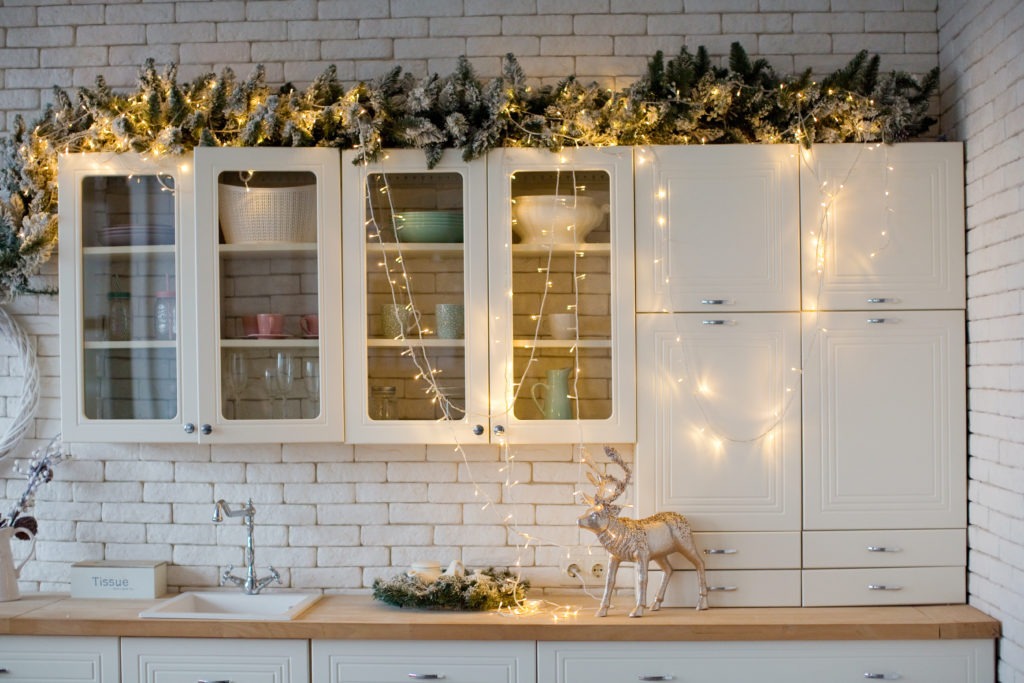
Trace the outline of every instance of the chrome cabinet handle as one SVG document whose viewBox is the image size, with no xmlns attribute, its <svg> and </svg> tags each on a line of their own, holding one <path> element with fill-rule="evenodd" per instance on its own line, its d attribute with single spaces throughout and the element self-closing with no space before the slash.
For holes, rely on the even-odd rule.
<svg viewBox="0 0 1024 683">
<path fill-rule="evenodd" d="M 707 555 L 722 555 L 735 554 L 738 552 L 736 549 L 728 548 L 711 548 L 709 549 L 704 549 L 704 553 Z"/>
<path fill-rule="evenodd" d="M 0 674 L 4 674 L 9 673 L 9 670 L 6 668 L 0 667 Z"/>
<path fill-rule="evenodd" d="M 881 591 L 897 591 L 902 589 L 902 586 L 895 585 L 875 584 L 870 584 L 867 586 L 868 590 Z"/>
<path fill-rule="evenodd" d="M 195 432 L 195 425 L 192 423 L 187 423 L 183 425 L 183 429 L 186 434 L 191 434 Z"/>
<path fill-rule="evenodd" d="M 730 592 L 738 590 L 738 587 L 734 585 L 725 585 L 721 586 L 708 586 L 707 589 L 710 592 Z"/>
<path fill-rule="evenodd" d="M 643 681 L 668 681 L 675 680 L 674 676 L 670 674 L 656 675 L 658 674 L 643 674 L 638 676 L 638 680 Z"/>
<path fill-rule="evenodd" d="M 715 326 L 726 325 L 729 321 L 718 319 L 707 319 L 702 321 L 702 325 L 713 325 Z"/>
<path fill-rule="evenodd" d="M 884 680 L 897 680 L 903 677 L 899 674 L 888 674 L 882 673 L 864 672 L 863 677 L 867 679 Z"/>
<path fill-rule="evenodd" d="M 898 547 L 874 546 L 869 545 L 865 548 L 868 552 L 885 553 L 891 553 L 900 552 L 903 550 Z"/>
<path fill-rule="evenodd" d="M 868 304 L 873 304 L 896 303 L 898 300 L 894 298 L 884 297 L 873 297 L 866 300 Z"/>
<path fill-rule="evenodd" d="M 700 303 L 704 305 L 723 305 L 727 303 L 727 301 L 723 299 L 702 299 Z"/>
<path fill-rule="evenodd" d="M 869 324 L 881 324 L 892 323 L 896 321 L 894 319 L 884 318 L 870 318 L 865 321 Z"/>
<path fill-rule="evenodd" d="M 408 678 L 416 680 L 439 680 L 445 678 L 445 674 L 432 674 L 410 673 L 407 674 Z"/>
<path fill-rule="evenodd" d="M 215 680 L 205 679 L 198 679 L 196 683 L 231 683 L 231 680 L 219 679 Z"/>
</svg>

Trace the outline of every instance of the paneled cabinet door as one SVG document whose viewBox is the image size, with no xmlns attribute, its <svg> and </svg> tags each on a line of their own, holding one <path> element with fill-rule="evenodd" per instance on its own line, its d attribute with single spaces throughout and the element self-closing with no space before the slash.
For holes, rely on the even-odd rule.
<svg viewBox="0 0 1024 683">
<path fill-rule="evenodd" d="M 804 367 L 804 529 L 875 529 L 954 528 L 966 525 L 966 422 L 964 314 L 958 311 L 897 311 L 880 315 L 860 312 L 804 314 L 804 340 L 810 352 Z"/>
<path fill-rule="evenodd" d="M 485 642 L 481 641 L 343 641 L 313 640 L 312 645 L 312 662 L 313 680 L 319 683 L 393 683 L 401 681 L 431 681 L 442 680 L 448 683 L 536 683 L 536 644 L 532 641 Z"/>
<path fill-rule="evenodd" d="M 340 242 L 340 153 L 332 148 L 198 148 L 195 152 L 196 173 L 195 260 L 198 270 L 196 304 L 198 359 L 197 401 L 188 406 L 186 425 L 192 424 L 202 442 L 295 442 L 342 441 L 343 428 Z"/>
<path fill-rule="evenodd" d="M 627 147 L 564 149 L 560 154 L 538 149 L 500 149 L 489 153 L 488 162 L 490 408 L 492 427 L 513 443 L 631 442 L 635 441 L 634 316 L 634 259 L 632 149 Z"/>
<path fill-rule="evenodd" d="M 710 146 L 649 146 L 636 149 L 637 310 L 647 312 L 736 310 L 741 311 L 797 311 L 800 306 L 799 225 L 799 155 L 796 145 L 718 145 Z"/>
<path fill-rule="evenodd" d="M 355 151 L 343 155 L 345 283 L 346 439 L 355 443 L 487 443 L 489 438 L 488 393 L 486 162 L 482 159 L 465 163 L 457 152 L 447 151 L 436 166 L 428 170 L 422 150 L 389 150 L 381 161 L 354 164 Z"/>
<path fill-rule="evenodd" d="M 807 310 L 920 309 L 953 309 L 965 307 L 965 252 L 963 152 L 961 143 L 910 143 L 894 145 L 814 145 L 801 168 L 803 307 Z"/>
<path fill-rule="evenodd" d="M 308 683 L 310 679 L 309 654 L 309 640 L 257 640 L 166 638 L 121 638 L 122 683 L 195 683 L 199 681 L 226 681 L 241 683 Z"/>
<path fill-rule="evenodd" d="M 118 639 L 114 637 L 64 637 L 18 636 L 5 635 L 0 640 L 0 679 L 22 683 L 61 683 L 66 681 L 80 683 L 119 683 Z"/>
<path fill-rule="evenodd" d="M 686 516 L 696 531 L 797 531 L 800 527 L 800 379 L 799 375 L 800 337 L 799 313 L 752 313 L 714 316 L 695 314 L 642 314 L 638 316 L 638 423 L 637 462 L 639 514 L 646 515 L 659 511 L 678 511 Z"/>
<path fill-rule="evenodd" d="M 59 261 L 61 355 L 61 430 L 67 441 L 129 441 L 170 442 L 191 439 L 182 430 L 194 408 L 194 384 L 197 373 L 195 325 L 181 316 L 194 310 L 184 303 L 195 299 L 192 156 L 154 160 L 134 153 L 62 154 L 58 163 L 60 244 Z"/>
</svg>

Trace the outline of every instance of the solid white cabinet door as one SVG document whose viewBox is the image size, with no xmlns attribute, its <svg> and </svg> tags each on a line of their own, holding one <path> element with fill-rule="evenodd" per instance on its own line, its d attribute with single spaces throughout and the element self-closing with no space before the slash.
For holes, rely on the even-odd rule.
<svg viewBox="0 0 1024 683">
<path fill-rule="evenodd" d="M 312 662 L 313 680 L 317 683 L 396 683 L 402 681 L 442 680 L 446 683 L 534 683 L 536 679 L 536 644 L 532 641 L 487 642 L 483 641 L 340 641 L 313 640 L 312 645 Z"/>
<path fill-rule="evenodd" d="M 118 639 L 114 637 L 66 637 L 12 636 L 6 635 L 0 638 L 0 679 L 7 681 L 53 683 L 72 681 L 79 683 L 119 683 Z"/>
<path fill-rule="evenodd" d="M 678 511 L 686 516 L 696 531 L 794 531 L 800 529 L 800 379 L 798 371 L 800 352 L 799 313 L 752 313 L 718 316 L 691 314 L 642 314 L 638 316 L 638 438 L 636 456 L 638 514 L 642 516 L 659 511 Z"/>
<path fill-rule="evenodd" d="M 148 638 L 123 638 L 121 642 L 122 683 L 195 683 L 199 681 L 242 683 L 306 683 L 310 681 L 309 664 L 309 640 L 248 640 L 226 639 Z"/>
<path fill-rule="evenodd" d="M 806 154 L 800 177 L 802 217 L 803 308 L 809 310 L 918 309 L 952 309 L 965 307 L 965 245 L 963 151 L 961 142 L 884 145 L 839 145 L 815 144 Z"/>
<path fill-rule="evenodd" d="M 794 311 L 800 308 L 799 221 L 799 153 L 796 145 L 717 145 L 709 146 L 657 146 L 637 148 L 635 161 L 637 253 L 637 309 L 642 312 L 731 310 L 748 311 Z"/>
<path fill-rule="evenodd" d="M 957 528 L 966 525 L 966 414 L 964 314 L 958 311 L 900 311 L 880 315 L 856 312 L 804 314 L 804 345 L 811 350 L 804 366 L 804 529 Z"/>
</svg>

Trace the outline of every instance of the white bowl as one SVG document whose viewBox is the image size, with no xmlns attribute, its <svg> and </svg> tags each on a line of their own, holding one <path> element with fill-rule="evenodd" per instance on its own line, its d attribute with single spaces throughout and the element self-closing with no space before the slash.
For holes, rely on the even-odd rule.
<svg viewBox="0 0 1024 683">
<path fill-rule="evenodd" d="M 532 195 L 513 198 L 513 229 L 524 244 L 571 244 L 584 242 L 587 235 L 602 222 L 609 209 L 607 204 L 599 206 L 593 198 L 582 196 L 548 195 Z"/>
</svg>

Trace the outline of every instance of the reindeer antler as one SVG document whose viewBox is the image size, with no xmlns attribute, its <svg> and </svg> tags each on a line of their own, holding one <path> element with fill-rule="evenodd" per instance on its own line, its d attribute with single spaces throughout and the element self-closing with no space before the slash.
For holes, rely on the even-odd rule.
<svg viewBox="0 0 1024 683">
<path fill-rule="evenodd" d="M 622 459 L 616 450 L 609 446 L 605 446 L 604 450 L 609 459 L 619 466 L 625 473 L 625 479 L 621 480 L 608 474 L 602 475 L 602 490 L 605 483 L 615 482 L 615 489 L 609 493 L 603 502 L 608 504 L 615 500 L 625 491 L 631 480 L 631 469 Z"/>
</svg>

